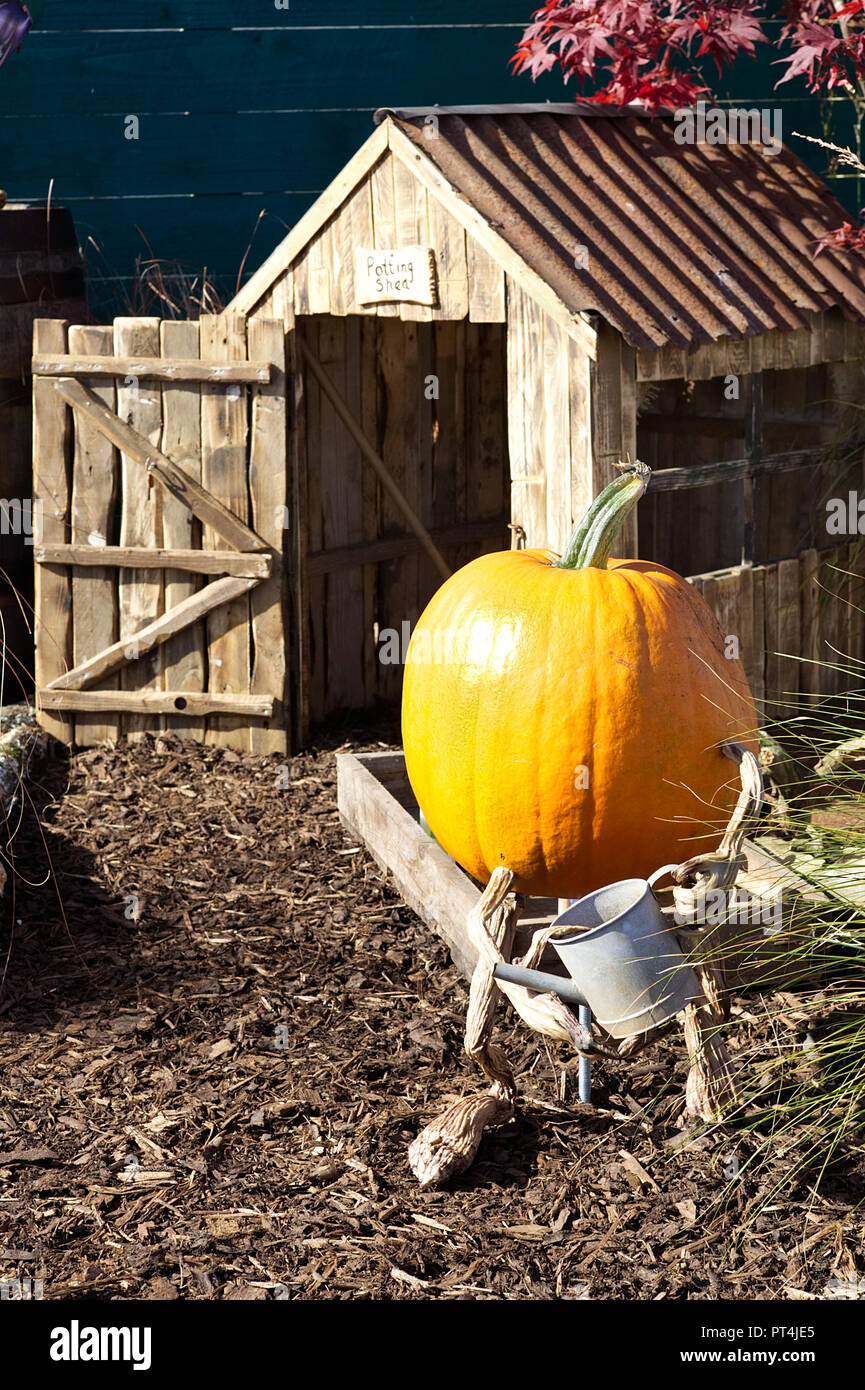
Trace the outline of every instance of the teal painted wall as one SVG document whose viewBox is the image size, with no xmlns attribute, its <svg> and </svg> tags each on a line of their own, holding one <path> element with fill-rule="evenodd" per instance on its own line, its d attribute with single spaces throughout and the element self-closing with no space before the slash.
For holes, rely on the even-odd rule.
<svg viewBox="0 0 865 1390">
<path fill-rule="evenodd" d="M 247 273 L 260 263 L 371 131 L 376 106 L 485 103 L 569 98 L 575 91 L 554 74 L 537 84 L 511 75 L 507 62 L 532 8 L 532 0 L 440 0 L 424 6 L 408 0 L 333 0 L 329 5 L 292 0 L 206 0 L 30 0 L 35 24 L 22 49 L 0 71 L 0 183 L 12 200 L 55 200 L 72 208 L 91 272 L 90 293 L 98 314 L 119 308 L 132 296 L 136 257 L 180 261 L 190 273 L 206 267 L 226 297 L 233 292 L 245 254 Z M 765 52 L 757 66 L 743 62 L 718 96 L 777 104 L 784 110 L 785 130 L 818 128 L 818 103 L 806 97 L 801 82 L 772 95 L 778 73 Z M 822 152 L 792 141 L 818 170 L 826 167 Z M 125 139 L 128 116 L 138 117 L 139 139 Z"/>
</svg>

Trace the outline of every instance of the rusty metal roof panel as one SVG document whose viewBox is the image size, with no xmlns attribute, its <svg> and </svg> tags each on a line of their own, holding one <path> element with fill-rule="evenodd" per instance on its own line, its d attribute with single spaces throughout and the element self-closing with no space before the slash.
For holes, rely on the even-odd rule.
<svg viewBox="0 0 865 1390">
<path fill-rule="evenodd" d="M 814 242 L 848 218 L 825 185 L 786 146 L 772 157 L 757 144 L 678 144 L 671 115 L 650 117 L 627 109 L 610 114 L 556 106 L 383 111 L 432 159 L 444 176 L 553 288 L 571 312 L 597 311 L 636 347 L 695 346 L 723 336 L 745 337 L 771 330 L 810 327 L 808 313 L 838 306 L 849 317 L 865 320 L 865 262 L 850 254 L 829 249 L 813 259 Z M 436 138 L 430 138 L 429 114 L 437 116 Z"/>
</svg>

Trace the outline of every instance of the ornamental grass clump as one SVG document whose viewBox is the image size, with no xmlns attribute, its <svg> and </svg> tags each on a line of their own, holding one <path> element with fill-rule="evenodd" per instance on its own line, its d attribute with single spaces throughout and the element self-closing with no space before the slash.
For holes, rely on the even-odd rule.
<svg viewBox="0 0 865 1390">
<path fill-rule="evenodd" d="M 849 693 L 830 697 L 798 697 L 795 715 L 776 722 L 762 739 L 770 811 L 754 841 L 774 861 L 782 878 L 782 914 L 777 922 L 751 929 L 752 966 L 763 953 L 757 991 L 738 994 L 728 1028 L 736 1065 L 738 1101 L 723 1118 L 745 1139 L 743 1167 L 730 1175 L 731 1191 L 750 1168 L 752 1178 L 762 1173 L 752 1204 L 761 1208 L 799 1185 L 815 1195 L 827 1175 L 860 1165 L 865 1155 L 865 694 L 862 690 L 865 663 L 848 661 Z M 737 942 L 728 931 L 727 959 L 732 967 Z"/>
</svg>

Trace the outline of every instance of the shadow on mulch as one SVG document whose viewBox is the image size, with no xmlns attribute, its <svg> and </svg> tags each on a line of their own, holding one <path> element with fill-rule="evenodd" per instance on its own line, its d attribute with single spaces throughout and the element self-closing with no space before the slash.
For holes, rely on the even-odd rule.
<svg viewBox="0 0 865 1390">
<path fill-rule="evenodd" d="M 5 897 L 0 902 L 0 946 L 5 964 L 0 978 L 0 1018 L 5 1027 L 29 1034 L 49 1027 L 78 1004 L 104 997 L 106 990 L 119 986 L 130 971 L 132 903 L 106 891 L 94 853 L 55 827 L 55 816 L 70 786 L 69 752 L 52 743 L 50 756 L 43 758 L 25 789 L 25 802 L 5 860 L 9 877 Z"/>
<path fill-rule="evenodd" d="M 19 878 L 0 908 L 0 953 L 9 953 L 0 1016 L 0 1278 L 42 1278 L 47 1299 L 754 1299 L 820 1296 L 844 1252 L 861 1240 L 862 1163 L 852 1155 L 813 1194 L 807 1176 L 789 1177 L 792 1158 L 729 1176 L 754 1148 L 748 1135 L 731 1128 L 685 1136 L 678 1127 L 687 1063 L 682 1038 L 672 1033 L 630 1066 L 596 1065 L 593 1109 L 576 1103 L 576 1057 L 539 1040 L 502 1008 L 495 1033 L 518 1074 L 520 1097 L 514 1122 L 485 1136 L 473 1168 L 445 1190 L 419 1192 L 405 1150 L 420 1128 L 458 1097 L 481 1089 L 481 1076 L 461 1050 L 468 991 L 441 944 L 405 906 L 369 855 L 343 831 L 336 808 L 334 750 L 394 745 L 395 723 L 332 724 L 300 755 L 264 757 L 180 742 L 170 734 L 81 751 L 44 769 L 34 792 L 41 818 L 26 817 L 13 843 Z M 772 1035 L 756 1006 L 739 1028 L 746 1045 Z M 741 1221 L 762 1192 L 771 1209 Z"/>
</svg>

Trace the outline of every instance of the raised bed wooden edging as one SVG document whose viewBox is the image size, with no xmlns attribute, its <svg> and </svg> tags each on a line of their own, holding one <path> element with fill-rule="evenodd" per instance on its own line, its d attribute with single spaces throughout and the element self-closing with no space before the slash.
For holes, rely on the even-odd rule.
<svg viewBox="0 0 865 1390">
<path fill-rule="evenodd" d="M 337 754 L 337 791 L 340 819 L 348 831 L 363 843 L 383 871 L 390 874 L 404 902 L 447 944 L 456 967 L 469 980 L 478 956 L 466 930 L 467 917 L 479 900 L 481 889 L 419 824 L 417 805 L 406 776 L 404 755 L 400 749 L 377 753 Z M 745 842 L 748 869 L 737 882 L 754 894 L 770 896 L 783 889 L 787 900 L 784 913 L 784 928 L 777 934 L 767 932 L 758 925 L 728 927 L 729 955 L 725 952 L 728 980 L 732 988 L 781 987 L 783 962 L 788 949 L 787 931 L 800 903 L 820 897 L 816 890 L 750 841 Z M 514 956 L 524 953 L 536 927 L 552 920 L 558 910 L 555 899 L 530 898 L 518 925 Z M 544 961 L 544 969 L 557 969 L 558 961 L 550 949 Z M 662 905 L 672 910 L 668 895 L 661 894 Z"/>
</svg>

